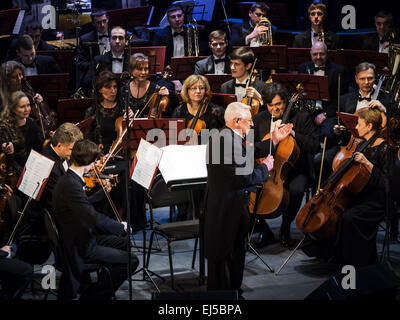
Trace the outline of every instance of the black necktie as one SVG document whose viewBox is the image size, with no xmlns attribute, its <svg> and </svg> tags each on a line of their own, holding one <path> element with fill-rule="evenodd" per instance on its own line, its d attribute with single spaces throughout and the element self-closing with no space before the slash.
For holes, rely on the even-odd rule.
<svg viewBox="0 0 400 320">
<path fill-rule="evenodd" d="M 235 82 L 235 87 L 241 87 L 246 88 L 246 84 L 238 83 Z"/>
<path fill-rule="evenodd" d="M 225 62 L 225 59 L 214 59 L 214 63 L 216 64 L 220 63 Z"/>
<path fill-rule="evenodd" d="M 371 97 L 363 97 L 360 95 L 358 95 L 358 101 L 364 101 L 362 100 L 371 101 Z"/>
<path fill-rule="evenodd" d="M 174 37 L 179 36 L 185 36 L 185 31 L 181 31 L 183 32 L 175 32 L 173 35 Z"/>
<path fill-rule="evenodd" d="M 318 70 L 326 71 L 326 66 L 322 66 L 320 67 L 314 67 L 314 71 L 320 71 Z"/>
<path fill-rule="evenodd" d="M 118 61 L 122 63 L 123 61 L 123 59 L 121 58 L 112 57 L 112 61 Z"/>
</svg>

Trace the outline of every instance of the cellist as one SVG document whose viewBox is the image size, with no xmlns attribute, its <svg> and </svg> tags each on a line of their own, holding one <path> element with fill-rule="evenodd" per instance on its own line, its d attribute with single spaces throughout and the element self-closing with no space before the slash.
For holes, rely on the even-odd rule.
<svg viewBox="0 0 400 320">
<path fill-rule="evenodd" d="M 267 135 L 277 127 L 292 126 L 290 134 L 294 139 L 300 150 L 299 158 L 289 170 L 285 183 L 288 187 L 290 197 L 288 206 L 282 215 L 282 222 L 279 235 L 282 246 L 289 248 L 293 246 L 295 242 L 290 236 L 290 227 L 300 207 L 305 190 L 312 177 L 311 159 L 317 151 L 319 146 L 316 128 L 309 112 L 293 109 L 286 124 L 282 124 L 282 118 L 286 110 L 288 99 L 288 92 L 284 85 L 277 83 L 271 83 L 267 89 L 265 99 L 267 110 L 256 114 L 253 119 L 254 123 L 254 140 L 256 151 L 255 158 L 264 157 L 269 154 L 271 149 L 274 147 Z M 270 242 L 274 241 L 275 238 L 262 218 L 260 223 L 264 224 L 265 230 L 261 233 L 263 237 L 261 243 L 255 244 L 257 247 L 263 246 Z M 258 217 L 263 217 L 263 215 L 258 215 Z"/>
<path fill-rule="evenodd" d="M 385 139 L 379 136 L 375 140 L 375 137 L 363 152 L 355 152 L 354 157 L 354 161 L 364 166 L 370 175 L 368 182 L 362 191 L 350 199 L 350 201 L 341 217 L 339 226 L 337 232 L 329 238 L 322 241 L 315 242 L 303 247 L 303 251 L 308 255 L 326 259 L 329 261 L 340 264 L 348 264 L 356 267 L 361 267 L 379 262 L 378 261 L 376 243 L 376 235 L 379 223 L 385 217 L 385 180 L 387 177 L 387 164 L 390 146 L 388 146 Z M 380 111 L 373 109 L 366 109 L 358 112 L 358 123 L 356 128 L 361 139 L 366 140 L 371 139 L 375 134 L 381 130 L 382 117 Z"/>
</svg>

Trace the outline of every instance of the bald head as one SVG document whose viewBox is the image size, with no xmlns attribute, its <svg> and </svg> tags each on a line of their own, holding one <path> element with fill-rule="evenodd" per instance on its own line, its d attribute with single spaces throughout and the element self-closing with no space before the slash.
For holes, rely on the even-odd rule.
<svg viewBox="0 0 400 320">
<path fill-rule="evenodd" d="M 325 43 L 324 42 L 320 42 L 318 41 L 313 44 L 310 51 L 312 61 L 313 61 L 315 65 L 320 66 L 322 66 L 326 64 L 327 56 L 327 47 Z"/>
</svg>

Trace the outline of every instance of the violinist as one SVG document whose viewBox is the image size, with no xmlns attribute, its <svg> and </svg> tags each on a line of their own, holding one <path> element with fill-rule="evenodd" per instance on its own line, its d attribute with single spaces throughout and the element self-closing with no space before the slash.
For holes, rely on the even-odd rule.
<svg viewBox="0 0 400 320">
<path fill-rule="evenodd" d="M 369 146 L 362 152 L 355 152 L 353 160 L 366 168 L 370 176 L 367 184 L 362 191 L 350 199 L 350 201 L 341 217 L 339 227 L 336 233 L 332 237 L 317 242 L 313 241 L 304 247 L 303 251 L 310 256 L 314 256 L 327 259 L 332 262 L 344 265 L 352 265 L 357 268 L 376 263 L 378 262 L 376 243 L 376 236 L 379 223 L 385 217 L 385 180 L 387 176 L 387 164 L 390 147 L 383 138 L 379 137 L 375 138 L 374 135 L 381 130 L 382 120 L 381 113 L 375 109 L 364 109 L 358 113 L 358 123 L 356 127 L 358 133 L 362 140 L 368 140 L 374 137 Z"/>
<path fill-rule="evenodd" d="M 289 202 L 286 209 L 282 214 L 282 222 L 279 235 L 282 246 L 289 248 L 293 246 L 296 242 L 290 236 L 290 227 L 300 207 L 305 190 L 312 178 L 312 169 L 311 156 L 317 152 L 319 145 L 316 127 L 310 115 L 307 111 L 293 110 L 289 116 L 287 123 L 282 124 L 282 118 L 285 112 L 288 101 L 288 93 L 286 88 L 280 83 L 271 83 L 268 87 L 265 99 L 268 109 L 254 116 L 254 141 L 256 149 L 256 158 L 263 157 L 269 154 L 272 147 L 270 139 L 267 135 L 276 128 L 291 126 L 290 134 L 294 139 L 300 150 L 299 158 L 289 170 L 285 183 L 287 185 L 289 194 Z M 259 247 L 263 246 L 275 240 L 263 219 L 261 219 L 261 223 L 266 229 L 261 233 L 262 237 L 261 242 L 255 245 Z"/>
<path fill-rule="evenodd" d="M 254 52 L 250 49 L 245 47 L 241 47 L 232 51 L 231 56 L 231 70 L 233 79 L 226 82 L 221 85 L 221 93 L 230 94 L 236 94 L 238 101 L 242 101 L 245 96 L 259 100 L 261 106 L 264 104 L 264 98 L 266 94 L 267 84 L 263 81 L 256 79 L 253 85 L 248 85 L 250 80 L 249 72 L 252 67 L 255 60 Z M 260 107 L 260 111 L 264 108 Z"/>
<path fill-rule="evenodd" d="M 150 108 L 149 101 L 153 93 L 157 93 L 163 96 L 168 96 L 170 99 L 169 109 L 164 114 L 165 118 L 177 104 L 177 100 L 175 94 L 167 89 L 165 86 L 159 86 L 153 82 L 147 79 L 149 72 L 149 61 L 148 57 L 141 53 L 135 53 L 130 58 L 129 68 L 132 79 L 128 84 L 129 94 L 129 105 L 135 113 L 139 110 L 138 117 L 146 117 L 149 113 Z M 124 86 L 122 90 L 126 90 Z"/>
</svg>

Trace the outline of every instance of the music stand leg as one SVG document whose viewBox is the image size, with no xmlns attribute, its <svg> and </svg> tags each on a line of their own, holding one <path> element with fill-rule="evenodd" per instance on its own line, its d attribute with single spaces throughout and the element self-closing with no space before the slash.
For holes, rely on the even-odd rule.
<svg viewBox="0 0 400 320">
<path fill-rule="evenodd" d="M 262 262 L 270 271 L 271 272 L 273 273 L 274 271 L 263 259 L 258 252 L 254 249 L 252 245 L 248 242 L 248 247 L 254 255 L 255 254 Z"/>
<path fill-rule="evenodd" d="M 292 251 L 290 254 L 279 268 L 277 272 L 276 271 L 275 275 L 278 275 L 282 269 L 287 263 L 294 254 L 298 249 L 305 239 L 307 237 L 304 235 L 300 242 L 297 245 Z"/>
</svg>

